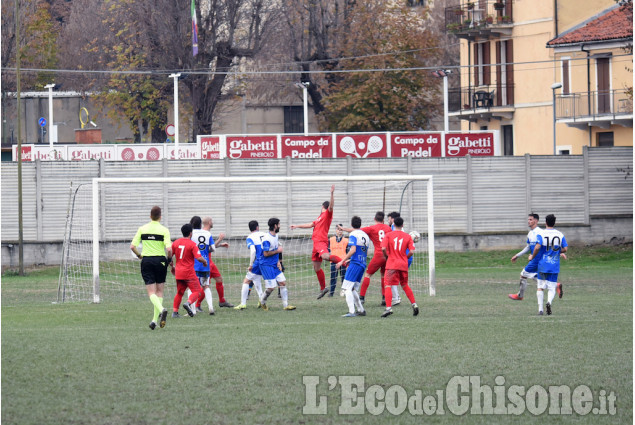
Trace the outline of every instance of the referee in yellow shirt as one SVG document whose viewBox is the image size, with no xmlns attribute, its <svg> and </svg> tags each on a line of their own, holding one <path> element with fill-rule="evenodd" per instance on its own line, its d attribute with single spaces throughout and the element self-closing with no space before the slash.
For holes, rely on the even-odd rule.
<svg viewBox="0 0 635 425">
<path fill-rule="evenodd" d="M 154 307 L 154 312 L 153 319 L 149 326 L 151 330 L 155 329 L 158 321 L 161 328 L 165 327 L 168 310 L 162 306 L 164 288 L 168 265 L 172 262 L 171 242 L 169 230 L 159 223 L 161 216 L 161 209 L 158 205 L 151 208 L 150 216 L 151 221 L 139 228 L 132 241 L 130 248 L 135 255 L 141 260 L 141 274 L 145 284 L 150 300 Z M 142 243 L 142 253 L 139 252 L 137 246 Z"/>
</svg>

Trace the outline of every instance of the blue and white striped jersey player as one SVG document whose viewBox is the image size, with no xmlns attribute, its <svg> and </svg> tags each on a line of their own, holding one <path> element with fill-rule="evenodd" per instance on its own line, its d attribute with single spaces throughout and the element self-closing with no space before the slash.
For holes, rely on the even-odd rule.
<svg viewBox="0 0 635 425">
<path fill-rule="evenodd" d="M 262 241 L 262 255 L 259 260 L 261 273 L 265 283 L 265 290 L 260 299 L 260 308 L 266 311 L 269 309 L 266 303 L 269 296 L 275 288 L 279 286 L 284 310 L 295 310 L 296 307 L 288 304 L 288 291 L 286 285 L 286 280 L 280 262 L 279 255 L 284 251 L 278 240 L 278 233 L 280 229 L 280 219 L 271 217 L 268 221 L 269 232 L 266 233 Z"/>
<path fill-rule="evenodd" d="M 350 263 L 347 268 L 342 287 L 346 298 L 346 302 L 348 306 L 349 312 L 341 317 L 346 317 L 365 316 L 366 313 L 360 299 L 358 292 L 367 264 L 367 254 L 369 246 L 370 238 L 364 231 L 360 230 L 362 221 L 359 216 L 353 216 L 351 222 L 351 226 L 353 230 L 349 235 L 349 240 L 348 244 L 349 250 L 345 257 L 335 265 L 338 270 L 346 261 L 350 259 Z"/>
<path fill-rule="evenodd" d="M 540 257 L 538 267 L 537 296 L 539 311 L 538 315 L 543 315 L 544 288 L 548 288 L 548 297 L 546 305 L 547 316 L 552 314 L 552 303 L 555 296 L 558 277 L 560 269 L 560 259 L 561 255 L 566 259 L 565 251 L 567 253 L 568 245 L 564 235 L 554 227 L 556 222 L 556 217 L 552 214 L 546 216 L 546 228 L 538 235 L 536 244 L 532 255 Z"/>
<path fill-rule="evenodd" d="M 245 309 L 247 300 L 249 293 L 250 284 L 253 284 L 258 294 L 259 300 L 263 294 L 261 283 L 260 259 L 262 256 L 262 241 L 265 237 L 265 233 L 259 231 L 259 223 L 255 220 L 251 220 L 248 225 L 251 232 L 249 236 L 246 239 L 246 244 L 250 252 L 250 260 L 247 272 L 242 285 L 241 294 L 241 303 L 233 309 L 240 310 Z"/>
<path fill-rule="evenodd" d="M 527 279 L 537 279 L 538 265 L 540 258 L 532 255 L 536 244 L 538 236 L 542 230 L 538 227 L 539 215 L 534 213 L 529 213 L 527 220 L 528 226 L 530 230 L 527 235 L 527 245 L 519 252 L 512 257 L 510 261 L 515 262 L 518 258 L 526 253 L 530 253 L 530 260 L 520 274 L 519 292 L 516 294 L 508 294 L 509 298 L 518 301 L 523 300 L 525 291 L 527 286 Z"/>
</svg>

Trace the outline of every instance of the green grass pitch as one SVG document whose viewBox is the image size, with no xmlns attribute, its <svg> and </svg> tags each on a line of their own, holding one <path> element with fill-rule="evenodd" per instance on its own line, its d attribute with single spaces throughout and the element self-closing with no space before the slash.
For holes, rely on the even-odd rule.
<svg viewBox="0 0 635 425">
<path fill-rule="evenodd" d="M 534 280 L 530 282 L 524 302 L 509 301 L 507 294 L 517 291 L 517 277 L 525 262 L 510 263 L 513 251 L 437 253 L 437 297 L 419 296 L 420 316 L 413 317 L 407 298 L 388 319 L 380 319 L 379 292 L 374 278 L 367 302 L 368 316 L 349 319 L 339 317 L 347 311 L 342 297 L 306 301 L 292 299 L 297 311 L 282 311 L 280 301 L 272 295 L 270 312 L 256 310 L 254 297 L 245 312 L 217 308 L 217 315 L 169 320 L 165 329 L 148 330 L 152 309 L 148 299 L 98 304 L 76 303 L 55 304 L 58 268 L 31 269 L 25 278 L 6 272 L 2 279 L 2 424 L 289 424 L 396 423 L 539 423 L 612 424 L 633 422 L 633 245 L 612 247 L 571 247 L 569 260 L 563 263 L 560 279 L 565 285 L 564 299 L 555 299 L 552 317 L 538 317 Z M 512 386 L 587 386 L 594 392 L 596 408 L 598 392 L 615 393 L 616 415 L 550 415 L 548 411 L 537 416 L 526 410 L 520 415 L 479 415 L 468 412 L 460 419 L 445 407 L 444 414 L 412 416 L 408 408 L 396 417 L 386 409 L 377 416 L 367 409 L 363 415 L 337 414 L 343 404 L 340 384 L 329 387 L 328 377 L 363 376 L 365 386 L 387 390 L 398 384 L 410 397 L 419 389 L 425 397 L 444 390 L 454 376 L 479 376 L 482 384 L 494 388 L 496 377 L 504 376 L 504 392 Z M 326 396 L 326 414 L 303 415 L 303 406 L 317 401 L 307 399 L 303 376 L 318 376 L 317 397 Z"/>
</svg>

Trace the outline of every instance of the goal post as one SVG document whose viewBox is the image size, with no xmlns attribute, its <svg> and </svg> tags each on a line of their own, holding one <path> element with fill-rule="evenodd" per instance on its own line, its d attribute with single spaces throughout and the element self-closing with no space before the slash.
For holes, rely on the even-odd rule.
<svg viewBox="0 0 635 425">
<path fill-rule="evenodd" d="M 231 249 L 218 248 L 211 258 L 218 266 L 228 291 L 235 297 L 248 265 L 248 251 L 245 244 L 248 220 L 257 219 L 263 232 L 267 232 L 267 220 L 274 216 L 283 220 L 280 236 L 284 251 L 285 276 L 290 284 L 290 297 L 310 299 L 319 291 L 311 260 L 311 229 L 290 230 L 289 225 L 310 222 L 318 216 L 320 206 L 330 195 L 330 185 L 335 184 L 334 216 L 328 236 L 333 234 L 338 223 L 348 227 L 353 214 L 362 217 L 362 227 L 373 225 L 374 212 L 382 210 L 387 214 L 401 209 L 403 203 L 404 231 L 418 230 L 422 237 L 416 245 L 415 258 L 409 274 L 414 293 L 435 295 L 434 209 L 433 196 L 433 177 L 429 175 L 321 175 L 315 176 L 158 177 L 100 177 L 92 179 L 92 184 L 85 184 L 87 190 L 71 191 L 72 196 L 90 198 L 84 206 L 80 200 L 73 199 L 72 205 L 78 210 L 70 213 L 71 223 L 67 225 L 63 252 L 68 264 L 61 273 L 60 284 L 70 299 L 101 303 L 105 292 L 127 294 L 141 284 L 137 259 L 130 254 L 129 245 L 138 227 L 149 221 L 149 210 L 154 205 L 162 206 L 163 213 L 162 223 L 170 230 L 172 240 L 179 238 L 181 225 L 187 223 L 193 215 L 211 215 L 214 220 L 213 236 L 224 231 L 231 245 Z M 74 273 L 75 264 L 88 263 L 93 274 L 89 284 L 85 271 Z M 329 262 L 323 262 L 322 267 L 328 279 L 331 272 Z M 170 296 L 169 284 L 172 277 L 169 273 L 165 296 Z M 70 254 L 72 244 L 83 244 L 72 251 L 78 254 Z M 86 234 L 86 241 L 70 240 Z M 379 272 L 370 281 L 379 282 Z M 120 267 L 115 272 L 107 268 L 112 266 Z M 410 186 L 404 200 L 404 188 Z M 87 300 L 90 291 L 92 298 Z"/>
</svg>

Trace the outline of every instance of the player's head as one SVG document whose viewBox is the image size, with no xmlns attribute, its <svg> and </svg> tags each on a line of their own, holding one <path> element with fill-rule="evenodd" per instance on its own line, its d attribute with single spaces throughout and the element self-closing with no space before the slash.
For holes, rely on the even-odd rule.
<svg viewBox="0 0 635 425">
<path fill-rule="evenodd" d="M 330 201 L 325 201 L 324 203 L 323 201 L 322 207 L 322 211 L 324 211 L 328 210 L 328 209 L 330 205 Z"/>
<path fill-rule="evenodd" d="M 274 231 L 277 233 L 279 232 L 280 228 L 280 221 L 279 219 L 274 217 L 275 218 L 270 218 L 268 221 L 268 226 L 270 231 Z"/>
<path fill-rule="evenodd" d="M 251 232 L 258 230 L 259 226 L 258 222 L 255 220 L 251 220 L 248 225 Z"/>
<path fill-rule="evenodd" d="M 550 214 L 545 217 L 546 225 L 549 227 L 554 227 L 556 222 L 556 218 L 555 215 L 551 214 Z"/>
<path fill-rule="evenodd" d="M 342 236 L 343 232 L 342 228 L 341 230 L 342 225 L 341 223 L 337 225 L 336 230 L 336 234 L 338 237 Z"/>
<path fill-rule="evenodd" d="M 188 224 L 184 224 L 181 228 L 181 230 L 183 237 L 190 237 L 192 233 L 193 228 L 191 224 L 187 223 Z"/>
<path fill-rule="evenodd" d="M 204 217 L 202 221 L 203 227 L 206 229 L 211 229 L 213 226 L 213 222 L 212 218 L 208 216 L 209 217 Z"/>
<path fill-rule="evenodd" d="M 535 213 L 530 213 L 528 216 L 528 226 L 533 229 L 538 224 L 539 220 L 539 215 Z"/>
<path fill-rule="evenodd" d="M 404 221 L 402 217 L 398 216 L 399 217 L 394 218 L 394 224 L 396 228 L 402 228 L 403 226 Z"/>
<path fill-rule="evenodd" d="M 385 216 L 384 212 L 382 211 L 377 211 L 375 215 L 374 220 L 379 223 L 383 223 Z"/>
<path fill-rule="evenodd" d="M 202 222 L 201 217 L 197 216 L 193 216 L 190 221 L 190 223 L 193 229 L 201 229 Z"/>
<path fill-rule="evenodd" d="M 158 206 L 154 206 L 151 208 L 151 212 L 150 214 L 151 220 L 156 221 L 158 221 L 161 217 L 161 208 Z"/>
<path fill-rule="evenodd" d="M 400 213 L 396 211 L 394 211 L 388 214 L 388 220 L 389 224 L 393 224 L 395 219 L 398 217 L 400 217 Z"/>
<path fill-rule="evenodd" d="M 358 216 L 353 216 L 351 220 L 351 225 L 354 229 L 358 229 L 361 228 L 361 224 L 362 222 L 360 217 Z"/>
</svg>

